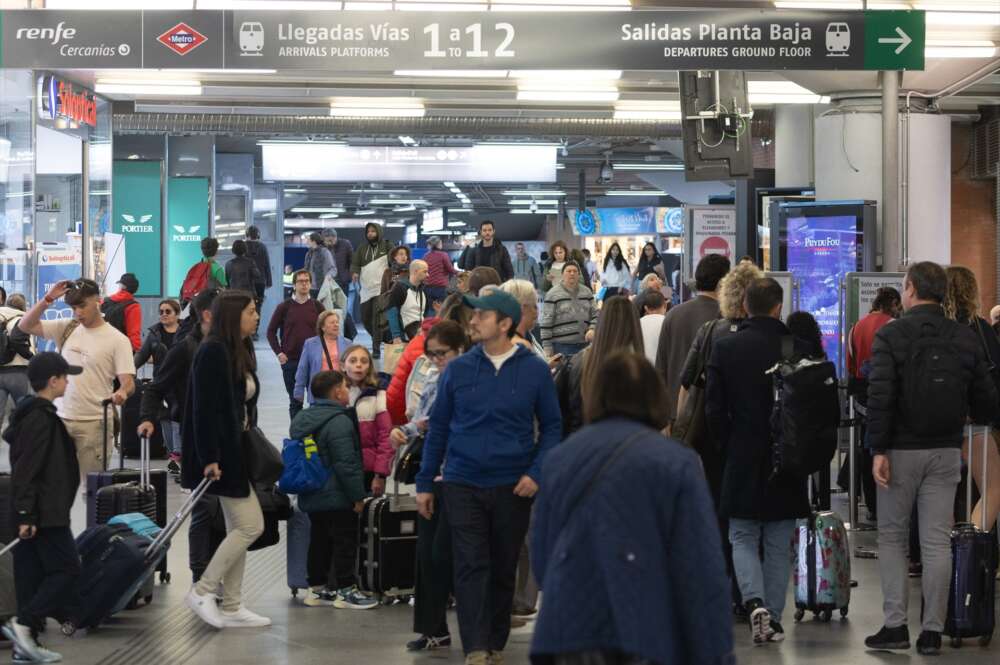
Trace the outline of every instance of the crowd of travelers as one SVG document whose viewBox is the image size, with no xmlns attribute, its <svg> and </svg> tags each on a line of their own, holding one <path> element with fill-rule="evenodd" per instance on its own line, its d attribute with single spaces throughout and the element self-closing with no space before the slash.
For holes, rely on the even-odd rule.
<svg viewBox="0 0 1000 665">
<path fill-rule="evenodd" d="M 15 400 L 3 437 L 11 445 L 11 521 L 22 546 L 13 549 L 18 611 L 2 627 L 18 662 L 56 662 L 62 657 L 38 643 L 45 618 L 63 616 L 81 571 L 69 515 L 90 473 L 101 472 L 112 436 L 103 425 L 105 405 L 123 406 L 135 392 L 137 369 L 152 361 L 153 379 L 143 384 L 137 434 L 165 436 L 169 471 L 188 492 L 204 483 L 226 526 L 219 534 L 207 502 L 197 504 L 189 528 L 191 587 L 185 603 L 214 629 L 265 628 L 272 620 L 249 609 L 241 598 L 247 553 L 267 529 L 254 449 L 267 348 L 280 368 L 287 394 L 290 439 L 313 442 L 326 478 L 317 488 L 297 494 L 297 509 L 309 515 L 306 607 L 372 610 L 380 604 L 358 577 L 359 519 L 369 499 L 390 492 L 403 451 L 419 460 L 413 475 L 417 538 L 411 652 L 450 648 L 449 607 L 454 606 L 466 665 L 502 665 L 511 630 L 533 619 L 532 662 L 564 665 L 735 663 L 733 616 L 749 624 L 749 642 L 760 647 L 782 643 L 796 529 L 819 505 L 809 491 L 809 475 L 776 458 L 776 393 L 772 370 L 790 361 L 827 362 L 820 325 L 807 312 L 785 312 L 783 287 L 752 263 L 711 254 L 700 259 L 680 305 L 656 245 L 646 243 L 634 268 L 614 243 L 600 265 L 558 240 L 537 260 L 518 242 L 512 257 L 488 221 L 454 266 L 439 237 L 430 238 L 422 258 L 385 240 L 380 224 L 367 224 L 359 248 L 331 233 L 310 235 L 303 268 L 290 273 L 291 295 L 277 306 L 266 325 L 266 345 L 255 346 L 264 294 L 272 282 L 268 252 L 254 226 L 232 247 L 234 258 L 223 267 L 215 261 L 219 242 L 207 238 L 178 298 L 159 302 L 159 321 L 142 334 L 138 279 L 123 274 L 118 292 L 102 300 L 99 284 L 87 279 L 58 282 L 31 308 L 15 293 L 0 308 L 0 400 Z M 917 538 L 924 593 L 918 652 L 938 653 L 948 608 L 954 499 L 964 464 L 978 484 L 983 464 L 1000 468 L 1000 437 L 979 451 L 967 448 L 966 424 L 1000 424 L 997 322 L 983 319 L 976 277 L 966 268 L 922 262 L 909 266 L 900 291 L 886 286 L 847 337 L 848 391 L 864 418 L 857 470 L 866 506 L 877 522 L 884 626 L 864 641 L 871 650 L 909 649 L 907 576 L 914 563 L 909 541 Z M 992 529 L 1000 509 L 1000 482 L 982 491 L 973 520 Z M 836 428 L 842 415 L 840 400 L 814 405 Z M 72 317 L 49 320 L 44 313 L 63 298 Z M 54 342 L 57 352 L 36 352 L 35 339 Z M 359 343 L 358 323 L 370 336 L 371 348 Z"/>
</svg>

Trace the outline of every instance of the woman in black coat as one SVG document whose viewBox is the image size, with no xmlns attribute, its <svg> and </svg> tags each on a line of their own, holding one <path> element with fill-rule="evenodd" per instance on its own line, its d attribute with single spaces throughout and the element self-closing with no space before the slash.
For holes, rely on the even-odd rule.
<svg viewBox="0 0 1000 665">
<path fill-rule="evenodd" d="M 257 397 L 260 391 L 251 339 L 259 320 L 252 294 L 240 291 L 226 291 L 219 295 L 212 306 L 212 321 L 210 331 L 194 356 L 187 395 L 183 433 L 182 485 L 193 490 L 204 477 L 214 479 L 209 491 L 219 496 L 228 532 L 198 582 L 188 593 L 187 604 L 204 621 L 215 628 L 268 626 L 271 621 L 248 610 L 241 603 L 241 591 L 247 550 L 264 530 L 264 519 L 259 502 L 248 477 L 242 446 L 244 434 L 255 422 Z M 214 602 L 220 583 L 225 589 L 221 609 Z"/>
<path fill-rule="evenodd" d="M 177 340 L 181 307 L 176 300 L 167 299 L 160 302 L 158 307 L 159 321 L 148 329 L 146 337 L 141 348 L 134 356 L 134 363 L 137 370 L 151 359 L 154 365 L 153 374 L 154 379 L 157 377 L 168 353 Z M 179 419 L 173 421 L 169 414 L 181 410 L 167 400 L 167 409 L 160 409 L 158 416 L 165 446 L 169 454 L 168 471 L 175 475 L 180 473 L 181 441 Z"/>
</svg>

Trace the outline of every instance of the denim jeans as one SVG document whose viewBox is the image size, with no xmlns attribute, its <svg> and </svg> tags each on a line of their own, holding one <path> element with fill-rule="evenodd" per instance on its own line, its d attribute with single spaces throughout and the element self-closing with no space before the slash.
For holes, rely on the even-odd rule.
<svg viewBox="0 0 1000 665">
<path fill-rule="evenodd" d="M 180 430 L 182 425 L 179 422 L 167 420 L 161 420 L 160 423 L 164 444 L 168 455 L 172 458 L 179 458 L 181 455 L 182 443 Z"/>
<path fill-rule="evenodd" d="M 283 378 L 289 400 L 289 409 L 290 419 L 293 419 L 302 410 L 303 406 L 302 402 L 294 398 L 294 392 L 296 376 L 299 360 L 289 359 L 282 367 Z"/>
<path fill-rule="evenodd" d="M 11 399 L 12 404 L 9 412 L 12 414 L 19 400 L 32 392 L 27 378 L 27 374 L 26 370 L 16 370 L 0 372 L 0 420 L 6 412 L 8 397 Z"/>
<path fill-rule="evenodd" d="M 732 518 L 729 523 L 729 537 L 733 547 L 733 563 L 744 603 L 755 598 L 762 600 L 773 620 L 780 622 L 786 600 L 787 589 L 791 572 L 791 543 L 796 524 L 795 519 L 769 522 Z M 764 559 L 760 560 L 760 547 L 763 539 Z"/>
<path fill-rule="evenodd" d="M 568 358 L 584 350 L 589 345 L 586 343 L 567 343 L 553 342 L 552 346 L 554 354 L 562 354 L 564 357 Z"/>
</svg>

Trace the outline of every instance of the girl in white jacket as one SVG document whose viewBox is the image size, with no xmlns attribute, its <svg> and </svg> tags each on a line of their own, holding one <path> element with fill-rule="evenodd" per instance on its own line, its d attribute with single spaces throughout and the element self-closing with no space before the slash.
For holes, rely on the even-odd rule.
<svg viewBox="0 0 1000 665">
<path fill-rule="evenodd" d="M 627 296 L 629 287 L 632 281 L 630 268 L 622 253 L 619 243 L 614 243 L 610 248 L 605 258 L 601 281 L 602 286 L 606 288 L 604 299 L 617 295 Z"/>
</svg>

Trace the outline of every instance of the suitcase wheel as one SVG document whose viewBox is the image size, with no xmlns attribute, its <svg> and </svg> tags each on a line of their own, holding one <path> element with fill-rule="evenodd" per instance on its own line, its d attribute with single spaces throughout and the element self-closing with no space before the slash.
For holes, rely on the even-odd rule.
<svg viewBox="0 0 1000 665">
<path fill-rule="evenodd" d="M 63 635 L 67 637 L 73 636 L 77 629 L 76 625 L 72 621 L 67 621 L 61 624 L 60 629 Z"/>
<path fill-rule="evenodd" d="M 826 623 L 830 622 L 832 618 L 832 610 L 826 609 L 827 610 L 822 610 L 816 615 L 820 620 L 821 622 Z"/>
<path fill-rule="evenodd" d="M 171 574 L 165 571 L 160 573 L 159 579 L 161 584 L 169 584 L 171 580 Z"/>
<path fill-rule="evenodd" d="M 298 597 L 299 589 L 295 587 L 291 587 L 290 590 L 293 598 L 297 598 Z"/>
<path fill-rule="evenodd" d="M 951 647 L 957 649 L 957 648 L 961 648 L 962 644 L 962 638 L 960 637 L 954 637 L 952 638 L 951 639 Z"/>
<path fill-rule="evenodd" d="M 144 600 L 145 605 L 149 605 L 152 603 L 153 599 L 153 595 L 152 594 L 150 595 L 145 597 Z"/>
<path fill-rule="evenodd" d="M 988 634 L 990 635 L 985 635 L 980 637 L 978 641 L 981 647 L 987 647 L 991 643 L 992 639 L 992 634 Z"/>
<path fill-rule="evenodd" d="M 848 615 L 849 609 L 846 605 L 845 607 L 840 608 L 840 614 L 841 618 L 846 618 Z"/>
<path fill-rule="evenodd" d="M 805 613 L 805 610 L 801 609 L 797 609 L 794 614 L 794 621 L 797 622 L 801 622 L 804 617 Z"/>
</svg>

